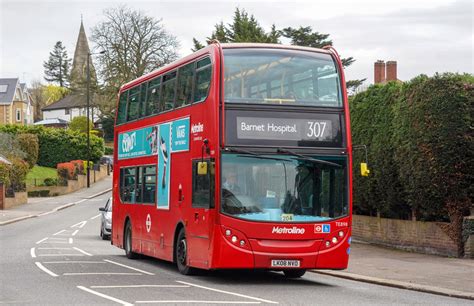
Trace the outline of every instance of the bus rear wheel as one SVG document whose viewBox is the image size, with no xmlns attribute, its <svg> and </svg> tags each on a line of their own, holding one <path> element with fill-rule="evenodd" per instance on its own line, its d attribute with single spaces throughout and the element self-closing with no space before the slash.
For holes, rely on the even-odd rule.
<svg viewBox="0 0 474 306">
<path fill-rule="evenodd" d="M 125 229 L 124 242 L 124 246 L 126 257 L 130 259 L 134 259 L 138 258 L 138 254 L 132 251 L 132 230 L 131 223 L 129 222 L 127 222 Z"/>
<path fill-rule="evenodd" d="M 188 246 L 185 234 L 184 228 L 181 228 L 180 233 L 179 231 L 177 242 L 176 240 L 175 253 L 176 261 L 179 272 L 184 275 L 191 275 L 195 273 L 196 272 L 195 268 L 188 266 Z"/>
<path fill-rule="evenodd" d="M 283 272 L 285 276 L 285 277 L 290 278 L 299 278 L 303 276 L 306 272 L 306 269 L 292 269 L 288 270 L 284 270 Z"/>
</svg>

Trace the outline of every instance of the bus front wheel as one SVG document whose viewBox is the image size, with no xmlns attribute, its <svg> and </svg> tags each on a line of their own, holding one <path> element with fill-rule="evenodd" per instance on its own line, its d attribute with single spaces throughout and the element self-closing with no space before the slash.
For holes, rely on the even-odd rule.
<svg viewBox="0 0 474 306">
<path fill-rule="evenodd" d="M 180 233 L 179 231 L 178 237 L 175 248 L 175 254 L 177 266 L 180 273 L 184 275 L 191 275 L 195 273 L 195 268 L 188 266 L 188 246 L 185 234 L 184 228 L 181 228 Z"/>
<path fill-rule="evenodd" d="M 134 259 L 138 258 L 138 254 L 132 251 L 132 230 L 131 223 L 129 222 L 127 222 L 125 230 L 124 241 L 124 246 L 126 257 L 130 259 Z"/>
<path fill-rule="evenodd" d="M 290 278 L 299 278 L 303 276 L 306 272 L 306 270 L 304 269 L 291 269 L 289 270 L 284 270 L 283 272 L 285 276 L 285 277 Z"/>
</svg>

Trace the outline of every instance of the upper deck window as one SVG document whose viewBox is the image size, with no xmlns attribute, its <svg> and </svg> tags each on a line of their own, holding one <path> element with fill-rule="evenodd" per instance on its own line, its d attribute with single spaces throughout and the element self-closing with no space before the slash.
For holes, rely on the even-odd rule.
<svg viewBox="0 0 474 306">
<path fill-rule="evenodd" d="M 339 75 L 334 61 L 329 54 L 295 50 L 250 48 L 246 49 L 239 48 L 237 49 L 224 49 L 225 81 L 225 101 L 229 103 L 252 103 L 275 104 L 300 105 L 328 107 L 342 107 L 342 101 Z"/>
</svg>

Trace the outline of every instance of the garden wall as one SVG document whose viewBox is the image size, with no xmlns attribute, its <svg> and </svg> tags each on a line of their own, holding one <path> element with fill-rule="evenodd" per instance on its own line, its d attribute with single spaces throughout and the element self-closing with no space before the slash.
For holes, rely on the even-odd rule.
<svg viewBox="0 0 474 306">
<path fill-rule="evenodd" d="M 356 239 L 376 244 L 424 253 L 447 256 L 457 257 L 457 244 L 441 229 L 440 225 L 449 223 L 435 222 L 429 222 L 402 220 L 357 215 L 353 215 L 353 221 L 352 236 Z"/>
</svg>

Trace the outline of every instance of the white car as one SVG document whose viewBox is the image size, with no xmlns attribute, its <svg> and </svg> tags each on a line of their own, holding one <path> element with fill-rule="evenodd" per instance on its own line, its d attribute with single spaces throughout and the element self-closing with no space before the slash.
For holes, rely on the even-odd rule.
<svg viewBox="0 0 474 306">
<path fill-rule="evenodd" d="M 100 237 L 104 240 L 110 239 L 111 232 L 112 212 L 112 198 L 110 197 L 104 207 L 98 208 L 101 213 L 101 220 Z"/>
</svg>

